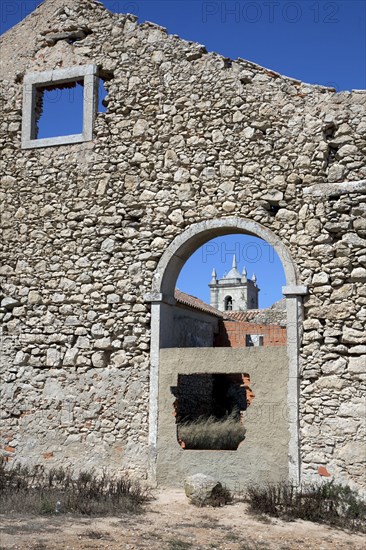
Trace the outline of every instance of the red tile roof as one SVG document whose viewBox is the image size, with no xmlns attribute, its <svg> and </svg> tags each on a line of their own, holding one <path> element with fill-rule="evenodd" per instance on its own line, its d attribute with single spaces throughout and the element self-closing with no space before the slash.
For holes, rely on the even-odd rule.
<svg viewBox="0 0 366 550">
<path fill-rule="evenodd" d="M 182 304 L 215 316 L 220 318 L 224 317 L 223 313 L 215 308 L 204 302 L 198 298 L 185 293 L 175 288 L 175 292 L 174 296 L 177 301 Z"/>
<path fill-rule="evenodd" d="M 243 321 L 248 322 L 257 317 L 259 313 L 264 310 L 254 309 L 250 309 L 252 310 L 240 311 L 226 311 L 225 314 L 227 318 L 238 321 Z"/>
<path fill-rule="evenodd" d="M 286 312 L 282 308 L 283 306 L 282 301 L 276 303 L 271 308 L 263 309 L 254 309 L 243 311 L 220 311 L 196 297 L 185 293 L 175 288 L 175 298 L 177 302 L 185 306 L 193 308 L 222 319 L 235 321 L 238 322 L 251 322 L 254 324 L 286 324 Z"/>
<path fill-rule="evenodd" d="M 224 316 L 228 319 L 239 322 L 247 322 L 257 324 L 263 324 L 267 325 L 272 324 L 280 324 L 281 326 L 286 324 L 286 310 L 278 308 L 272 306 L 272 307 L 264 309 L 252 309 L 244 311 L 226 311 Z"/>
</svg>

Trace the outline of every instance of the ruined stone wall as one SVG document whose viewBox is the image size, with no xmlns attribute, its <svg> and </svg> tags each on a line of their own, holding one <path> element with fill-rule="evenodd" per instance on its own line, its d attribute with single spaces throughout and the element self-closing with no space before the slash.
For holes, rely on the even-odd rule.
<svg viewBox="0 0 366 550">
<path fill-rule="evenodd" d="M 364 185 L 366 144 L 365 91 L 345 92 L 304 84 L 242 60 L 231 61 L 147 23 L 139 26 L 133 17 L 112 14 L 90 0 L 47 0 L 36 12 L 2 38 L 2 119 L 0 124 L 2 229 L 3 327 L 3 435 L 6 456 L 39 463 L 126 467 L 146 474 L 149 390 L 150 311 L 142 296 L 150 291 L 156 263 L 170 242 L 193 222 L 233 215 L 257 221 L 282 239 L 298 269 L 299 284 L 308 285 L 310 295 L 305 298 L 304 338 L 301 347 L 301 445 L 302 473 L 306 478 L 324 464 L 335 477 L 361 487 L 363 471 L 364 395 L 365 246 L 366 242 Z M 107 112 L 96 115 L 93 141 L 78 144 L 21 150 L 22 82 L 25 73 L 95 63 L 107 80 Z M 59 38 L 74 28 L 88 30 L 84 39 L 74 42 Z"/>
<path fill-rule="evenodd" d="M 217 317 L 177 304 L 176 306 L 167 306 L 165 313 L 164 325 L 167 326 L 166 333 L 162 339 L 161 343 L 161 347 L 213 347 L 214 336 L 218 331 L 218 321 Z M 173 327 L 172 333 L 170 333 L 168 325 Z"/>
</svg>

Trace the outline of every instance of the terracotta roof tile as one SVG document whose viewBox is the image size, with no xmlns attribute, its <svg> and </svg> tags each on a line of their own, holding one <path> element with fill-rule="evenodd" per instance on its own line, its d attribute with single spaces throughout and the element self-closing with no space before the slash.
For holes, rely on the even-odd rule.
<svg viewBox="0 0 366 550">
<path fill-rule="evenodd" d="M 251 309 L 253 310 L 239 311 L 226 311 L 225 313 L 227 318 L 238 321 L 249 321 L 255 318 L 261 311 L 262 310 L 256 309 Z"/>
<path fill-rule="evenodd" d="M 174 296 L 177 301 L 182 304 L 215 316 L 220 318 L 224 317 L 223 313 L 215 308 L 204 302 L 198 298 L 185 293 L 175 288 L 175 292 Z"/>
<path fill-rule="evenodd" d="M 267 325 L 271 324 L 275 324 L 286 325 L 286 311 L 284 310 L 273 308 L 267 308 L 265 309 L 254 309 L 243 311 L 229 311 L 225 312 L 226 318 L 234 321 L 245 322 L 250 322 L 256 324 L 263 324 Z"/>
<path fill-rule="evenodd" d="M 181 304 L 201 311 L 222 319 L 240 322 L 251 322 L 255 324 L 271 324 L 286 323 L 286 312 L 276 308 L 258 309 L 254 309 L 243 311 L 220 311 L 194 296 L 185 293 L 175 288 L 175 299 Z"/>
</svg>

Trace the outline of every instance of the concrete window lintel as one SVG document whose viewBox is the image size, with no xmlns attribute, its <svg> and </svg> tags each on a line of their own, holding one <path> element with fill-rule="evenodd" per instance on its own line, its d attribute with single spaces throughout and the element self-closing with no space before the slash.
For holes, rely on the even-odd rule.
<svg viewBox="0 0 366 550">
<path fill-rule="evenodd" d="M 23 95 L 22 141 L 21 149 L 35 148 L 91 141 L 93 136 L 93 127 L 96 110 L 98 89 L 97 82 L 97 66 L 93 64 L 87 65 L 26 74 L 24 78 Z M 35 135 L 36 131 L 36 88 L 52 84 L 61 85 L 68 82 L 78 81 L 83 80 L 84 89 L 83 98 L 83 129 L 82 133 L 63 136 L 59 136 L 37 139 Z"/>
<path fill-rule="evenodd" d="M 97 72 L 97 66 L 93 64 L 89 65 L 86 65 L 52 70 L 48 71 L 38 72 L 26 74 L 24 77 L 24 84 L 41 84 L 46 85 L 53 82 L 65 82 L 89 75 L 95 75 Z"/>
</svg>

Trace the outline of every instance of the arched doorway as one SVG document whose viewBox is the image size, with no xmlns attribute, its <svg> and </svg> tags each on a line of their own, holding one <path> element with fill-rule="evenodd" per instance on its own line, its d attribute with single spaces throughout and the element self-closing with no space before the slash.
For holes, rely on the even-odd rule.
<svg viewBox="0 0 366 550">
<path fill-rule="evenodd" d="M 189 256 L 204 243 L 217 236 L 227 235 L 234 232 L 247 234 L 261 238 L 273 247 L 281 260 L 286 278 L 286 285 L 283 289 L 283 293 L 286 298 L 287 322 L 287 350 L 288 372 L 286 376 L 287 388 L 286 419 L 289 436 L 286 444 L 288 478 L 298 484 L 300 477 L 298 426 L 298 382 L 299 362 L 298 353 L 302 322 L 302 296 L 307 294 L 307 287 L 297 285 L 298 275 L 296 267 L 287 249 L 279 238 L 273 232 L 254 221 L 235 217 L 203 221 L 192 225 L 174 239 L 162 255 L 154 275 L 151 293 L 144 298 L 151 303 L 151 354 L 149 427 L 150 473 L 152 479 L 158 479 L 156 467 L 159 448 L 158 433 L 159 391 L 160 349 L 169 347 L 169 332 L 171 328 L 171 320 L 166 314 L 169 306 L 175 303 L 174 295 L 175 285 L 180 271 Z"/>
</svg>

